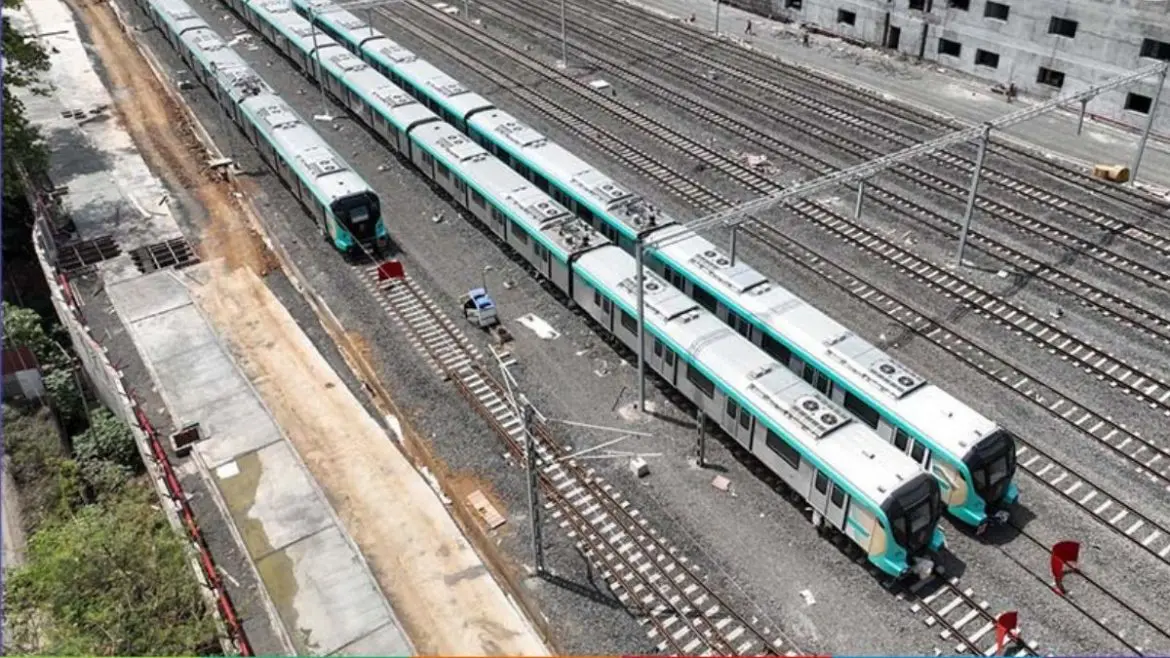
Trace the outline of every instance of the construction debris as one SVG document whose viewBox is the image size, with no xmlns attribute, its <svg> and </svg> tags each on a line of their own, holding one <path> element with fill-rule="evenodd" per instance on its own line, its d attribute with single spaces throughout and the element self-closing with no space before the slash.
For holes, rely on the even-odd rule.
<svg viewBox="0 0 1170 658">
<path fill-rule="evenodd" d="M 649 474 L 649 469 L 646 460 L 641 457 L 635 457 L 630 460 L 629 465 L 630 470 L 636 477 L 641 478 Z"/>
<path fill-rule="evenodd" d="M 712 480 L 711 485 L 715 488 L 721 491 L 729 491 L 731 482 L 726 476 L 719 475 Z"/>
<path fill-rule="evenodd" d="M 493 530 L 504 524 L 506 520 L 487 499 L 480 489 L 478 489 L 467 496 L 467 501 L 478 513 L 487 525 L 489 530 Z"/>
</svg>

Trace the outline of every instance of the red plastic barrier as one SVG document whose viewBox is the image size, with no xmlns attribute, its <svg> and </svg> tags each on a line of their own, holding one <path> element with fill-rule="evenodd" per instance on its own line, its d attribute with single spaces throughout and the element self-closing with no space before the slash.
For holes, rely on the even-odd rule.
<svg viewBox="0 0 1170 658">
<path fill-rule="evenodd" d="M 379 282 L 390 279 L 399 280 L 405 277 L 404 267 L 400 261 L 396 260 L 389 260 L 379 265 L 377 271 L 377 277 Z"/>
<path fill-rule="evenodd" d="M 1080 543 L 1075 541 L 1063 541 L 1055 544 L 1052 548 L 1050 565 L 1054 579 L 1054 591 L 1061 595 L 1066 593 L 1063 583 L 1064 576 L 1069 572 L 1077 569 L 1076 564 L 1079 558 Z"/>
<path fill-rule="evenodd" d="M 1012 639 L 1016 639 L 1016 630 L 1018 626 L 1018 613 L 1015 611 L 1001 613 L 997 618 L 996 625 L 997 641 L 995 655 L 1001 655 L 1005 644 L 1005 640 L 1010 636 Z"/>
</svg>

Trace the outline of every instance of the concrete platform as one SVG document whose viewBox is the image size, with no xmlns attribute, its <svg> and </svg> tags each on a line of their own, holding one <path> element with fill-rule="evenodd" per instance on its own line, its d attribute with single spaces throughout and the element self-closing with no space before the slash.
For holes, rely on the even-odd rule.
<svg viewBox="0 0 1170 658">
<path fill-rule="evenodd" d="M 328 504 L 279 428 L 189 295 L 187 284 L 210 266 L 202 264 L 180 271 L 164 270 L 112 284 L 106 289 L 112 304 L 131 335 L 169 410 L 180 425 L 199 422 L 205 437 L 193 450 L 227 511 L 298 655 L 331 655 L 351 646 L 374 655 L 405 655 L 412 649 L 357 549 L 349 542 Z"/>
</svg>

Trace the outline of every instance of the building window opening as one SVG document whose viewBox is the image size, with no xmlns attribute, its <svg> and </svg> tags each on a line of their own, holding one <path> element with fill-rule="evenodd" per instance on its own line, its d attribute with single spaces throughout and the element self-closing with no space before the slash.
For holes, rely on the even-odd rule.
<svg viewBox="0 0 1170 658">
<path fill-rule="evenodd" d="M 1151 108 L 1152 101 L 1151 97 L 1134 93 L 1128 93 L 1126 99 L 1124 109 L 1144 114 L 1148 114 Z"/>
<path fill-rule="evenodd" d="M 1065 74 L 1062 72 L 1046 68 L 1040 66 L 1037 82 L 1046 85 L 1059 89 L 1063 87 Z"/>
<path fill-rule="evenodd" d="M 789 9 L 802 10 L 802 0 L 785 0 L 785 7 Z"/>
<path fill-rule="evenodd" d="M 926 11 L 926 0 L 909 0 L 909 10 Z"/>
<path fill-rule="evenodd" d="M 1074 38 L 1076 34 L 1079 22 L 1054 16 L 1050 20 L 1048 33 L 1070 38 Z"/>
<path fill-rule="evenodd" d="M 939 38 L 938 49 L 939 54 L 954 57 L 959 57 L 961 54 L 961 43 L 942 38 Z"/>
<path fill-rule="evenodd" d="M 1162 60 L 1170 60 L 1170 43 L 1147 38 L 1142 41 L 1140 57 L 1152 58 Z"/>
<path fill-rule="evenodd" d="M 975 64 L 981 66 L 985 66 L 993 69 L 998 67 L 1000 56 L 996 53 L 979 49 L 977 49 L 975 57 Z"/>
<path fill-rule="evenodd" d="M 985 6 L 984 17 L 991 18 L 997 20 L 1007 21 L 1010 13 L 1010 6 L 1005 4 L 991 1 L 988 1 Z"/>
<path fill-rule="evenodd" d="M 856 13 L 842 9 L 839 9 L 837 15 L 837 22 L 843 24 L 852 26 L 855 25 L 856 19 Z"/>
<path fill-rule="evenodd" d="M 949 0 L 949 7 L 965 11 L 969 11 L 970 0 Z"/>
</svg>

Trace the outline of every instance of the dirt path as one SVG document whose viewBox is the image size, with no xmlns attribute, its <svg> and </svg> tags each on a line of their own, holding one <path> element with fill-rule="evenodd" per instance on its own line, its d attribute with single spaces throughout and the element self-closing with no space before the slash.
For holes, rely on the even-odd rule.
<svg viewBox="0 0 1170 658">
<path fill-rule="evenodd" d="M 272 256 L 250 226 L 228 184 L 211 178 L 205 164 L 207 157 L 199 145 L 179 108 L 175 107 L 147 62 L 120 27 L 113 11 L 107 3 L 93 0 L 67 0 L 88 27 L 97 53 L 112 84 L 119 118 L 154 171 L 161 174 L 170 185 L 190 191 L 208 213 L 199 249 L 202 259 L 223 258 L 230 268 L 246 267 L 260 274 L 275 268 Z"/>
<path fill-rule="evenodd" d="M 249 271 L 218 269 L 202 284 L 192 289 L 192 296 L 222 334 L 238 362 L 312 472 L 369 563 L 421 655 L 548 655 L 537 634 L 505 595 L 429 487 L 307 339 L 285 309 L 257 277 Z"/>
</svg>

